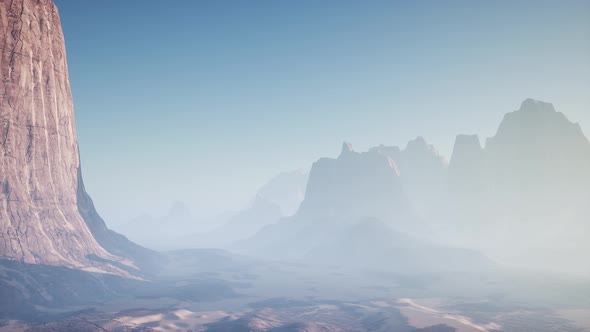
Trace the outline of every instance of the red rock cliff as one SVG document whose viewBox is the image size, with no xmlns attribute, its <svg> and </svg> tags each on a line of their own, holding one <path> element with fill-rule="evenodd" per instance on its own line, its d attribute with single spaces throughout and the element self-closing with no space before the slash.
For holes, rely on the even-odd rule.
<svg viewBox="0 0 590 332">
<path fill-rule="evenodd" d="M 84 190 L 79 173 L 80 164 L 75 126 L 73 102 L 68 75 L 64 37 L 57 8 L 51 0 L 0 0 L 0 69 L 2 74 L 0 84 L 0 258 L 39 264 L 60 265 L 95 270 L 99 261 L 109 260 L 133 267 L 132 262 L 107 251 L 99 242 L 128 241 L 120 235 L 116 239 L 108 238 L 116 233 L 108 231 L 96 213 Z M 95 238 L 93 232 L 98 232 L 102 239 Z M 140 250 L 131 243 L 126 243 L 135 249 Z"/>
</svg>

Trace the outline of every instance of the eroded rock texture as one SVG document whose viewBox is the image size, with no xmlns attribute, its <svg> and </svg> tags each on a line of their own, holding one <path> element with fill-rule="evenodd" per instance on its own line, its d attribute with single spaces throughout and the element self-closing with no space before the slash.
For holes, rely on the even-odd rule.
<svg viewBox="0 0 590 332">
<path fill-rule="evenodd" d="M 57 8 L 51 0 L 0 0 L 0 69 L 2 74 L 0 84 L 0 258 L 38 264 L 60 265 L 91 270 L 118 270 L 117 265 L 134 266 L 133 262 L 109 252 L 98 243 L 79 210 L 78 198 L 80 166 L 72 97 L 69 80 L 64 39 Z M 84 211 L 89 215 L 97 212 L 93 211 Z M 109 261 L 117 264 L 104 264 Z"/>
</svg>

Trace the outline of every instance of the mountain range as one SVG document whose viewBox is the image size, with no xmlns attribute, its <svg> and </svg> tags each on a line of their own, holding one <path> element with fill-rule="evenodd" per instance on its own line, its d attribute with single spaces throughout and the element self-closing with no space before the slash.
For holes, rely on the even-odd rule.
<svg viewBox="0 0 590 332">
<path fill-rule="evenodd" d="M 249 206 L 209 232 L 183 238 L 189 242 L 222 246 L 238 253 L 266 259 L 325 266 L 403 273 L 485 271 L 499 261 L 534 267 L 552 266 L 590 276 L 590 267 L 579 254 L 588 252 L 590 184 L 590 144 L 580 127 L 548 103 L 527 98 L 516 111 L 506 114 L 495 135 L 482 144 L 476 135 L 458 135 L 449 164 L 422 136 L 410 141 L 405 148 L 382 145 L 357 153 L 348 142 L 343 144 L 338 158 L 321 158 L 312 165 L 310 172 L 284 173 L 261 188 Z M 58 303 L 75 304 L 101 301 L 112 293 L 121 294 L 136 286 L 150 294 L 160 290 L 151 283 L 167 265 L 197 270 L 202 262 L 234 262 L 236 257 L 206 253 L 163 254 L 144 247 L 109 229 L 95 208 L 83 182 L 64 38 L 57 9 L 52 0 L 0 1 L 0 93 L 0 285 L 2 314 L 35 311 L 40 306 L 51 308 Z M 176 205 L 169 216 L 178 224 L 168 224 L 166 220 L 135 221 L 151 235 L 176 237 L 185 234 L 194 221 L 185 207 Z M 149 247 L 151 239 L 143 238 L 140 243 Z M 186 284 L 184 279 L 173 286 Z M 187 288 L 174 289 L 178 294 Z"/>
<path fill-rule="evenodd" d="M 164 250 L 194 248 L 224 248 L 238 241 L 249 237 L 265 226 L 276 222 L 295 213 L 303 199 L 308 173 L 301 170 L 279 173 L 262 186 L 247 205 L 239 211 L 227 211 L 214 217 L 200 218 L 193 215 L 187 205 L 181 202 L 175 202 L 166 215 L 157 217 L 146 214 L 137 217 L 125 223 L 117 225 L 116 229 L 122 233 L 128 235 L 130 239 L 149 248 Z"/>
<path fill-rule="evenodd" d="M 586 220 L 590 198 L 590 144 L 577 124 L 570 122 L 564 114 L 556 111 L 551 104 L 531 99 L 524 100 L 519 109 L 507 114 L 501 123 L 495 136 L 489 138 L 483 147 L 477 135 L 458 135 L 450 162 L 446 162 L 422 136 L 410 141 L 405 149 L 394 146 L 378 146 L 361 153 L 355 152 L 349 143 L 344 143 L 339 158 L 323 158 L 315 162 L 311 170 L 305 198 L 296 214 L 274 225 L 269 225 L 249 240 L 242 241 L 235 249 L 248 254 L 276 258 L 324 257 L 326 262 L 334 262 L 343 255 L 351 265 L 350 245 L 364 241 L 353 237 L 362 232 L 365 245 L 354 252 L 365 252 L 356 260 L 366 262 L 376 256 L 385 256 L 386 246 L 377 245 L 385 234 L 396 232 L 443 247 L 454 246 L 477 249 L 502 262 L 523 267 L 540 268 L 547 264 L 577 273 L 588 274 L 590 267 L 576 259 L 578 251 L 589 249 L 584 239 L 590 234 L 590 226 Z M 373 220 L 371 225 L 381 225 L 382 229 L 363 226 L 367 219 Z M 385 243 L 396 243 L 398 236 L 392 236 Z M 332 244 L 328 251 L 327 242 Z"/>
</svg>

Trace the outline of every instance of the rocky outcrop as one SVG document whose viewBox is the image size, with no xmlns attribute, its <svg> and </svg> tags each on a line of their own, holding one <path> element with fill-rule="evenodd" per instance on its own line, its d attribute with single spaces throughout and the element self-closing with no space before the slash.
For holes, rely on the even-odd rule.
<svg viewBox="0 0 590 332">
<path fill-rule="evenodd" d="M 557 112 L 552 104 L 530 99 L 523 101 L 519 110 L 506 114 L 495 135 L 487 140 L 485 148 L 481 148 L 478 136 L 459 135 L 456 141 L 449 169 L 449 183 L 452 190 L 472 194 L 478 192 L 485 192 L 486 198 L 500 204 L 510 203 L 517 207 L 526 204 L 537 205 L 543 200 L 562 203 L 575 201 L 589 192 L 590 177 L 587 171 L 590 167 L 590 144 L 578 124 L 570 122 L 563 113 Z"/>
<path fill-rule="evenodd" d="M 444 201 L 440 199 L 444 194 L 447 165 L 445 160 L 432 145 L 428 144 L 423 137 L 419 137 L 409 142 L 403 153 L 404 162 L 401 172 L 405 190 L 415 209 L 423 218 L 429 218 L 433 213 L 439 209 L 439 205 Z"/>
<path fill-rule="evenodd" d="M 417 193 L 442 184 L 446 168 L 444 162 L 431 146 L 419 138 L 409 144 L 408 148 L 403 151 L 395 147 L 378 147 L 363 153 L 355 152 L 349 143 L 344 143 L 339 158 L 323 158 L 314 163 L 310 173 L 305 199 L 297 213 L 293 217 L 265 227 L 253 237 L 236 245 L 234 249 L 248 254 L 275 259 L 293 259 L 323 265 L 333 265 L 403 272 L 438 271 L 487 268 L 490 263 L 484 256 L 476 252 L 434 245 L 426 241 L 421 241 L 408 234 L 425 232 L 425 226 L 415 209 L 415 201 L 409 199 L 407 193 Z"/>
<path fill-rule="evenodd" d="M 0 0 L 0 69 L 2 76 L 0 83 L 0 189 L 0 258 L 38 264 L 59 265 L 90 270 L 126 274 L 120 267 L 136 268 L 134 263 L 122 249 L 126 246 L 134 247 L 122 237 L 109 232 L 94 210 L 82 184 L 72 96 L 69 82 L 64 39 L 57 8 L 51 0 Z"/>
<path fill-rule="evenodd" d="M 321 216 L 354 218 L 373 217 L 388 220 L 402 218 L 411 214 L 403 188 L 396 162 L 387 156 L 375 150 L 362 153 L 356 153 L 348 143 L 344 143 L 341 154 L 337 159 L 323 158 L 313 164 L 309 177 L 305 198 L 297 214 L 301 216 L 311 215 L 317 218 Z"/>
<path fill-rule="evenodd" d="M 323 244 L 334 240 L 362 220 L 375 219 L 402 231 L 413 231 L 420 228 L 420 221 L 406 195 L 398 167 L 395 161 L 379 149 L 373 149 L 367 152 L 359 153 L 354 151 L 349 143 L 344 143 L 339 158 L 322 158 L 315 162 L 311 168 L 304 201 L 294 216 L 264 228 L 250 239 L 238 243 L 234 246 L 235 250 L 251 254 L 275 258 L 294 258 L 299 259 L 307 256 L 310 251 Z M 384 148 L 382 149 L 395 153 L 396 149 Z"/>
<path fill-rule="evenodd" d="M 380 145 L 369 150 L 372 152 L 376 152 L 389 158 L 395 162 L 397 172 L 400 177 L 404 192 L 415 211 L 423 218 L 428 218 L 438 207 L 441 203 L 441 197 L 444 193 L 447 166 L 445 160 L 432 145 L 428 144 L 423 137 L 419 137 L 408 142 L 407 147 L 403 150 L 396 146 L 386 146 Z"/>
</svg>

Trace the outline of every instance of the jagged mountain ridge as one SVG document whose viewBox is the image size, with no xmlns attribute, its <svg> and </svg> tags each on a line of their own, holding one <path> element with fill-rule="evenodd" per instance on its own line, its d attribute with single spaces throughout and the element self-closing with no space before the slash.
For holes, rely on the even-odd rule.
<svg viewBox="0 0 590 332">
<path fill-rule="evenodd" d="M 523 101 L 519 109 L 505 115 L 495 135 L 487 140 L 484 147 L 480 147 L 479 138 L 475 135 L 459 135 L 456 140 L 449 172 L 449 185 L 455 190 L 473 194 L 476 185 L 478 191 L 486 194 L 488 199 L 492 198 L 500 204 L 505 204 L 511 201 L 517 206 L 530 201 L 535 204 L 544 199 L 552 200 L 585 198 L 589 191 L 590 177 L 587 171 L 590 167 L 590 143 L 583 133 L 579 124 L 570 122 L 564 114 L 556 111 L 552 104 L 530 99 Z"/>
<path fill-rule="evenodd" d="M 519 110 L 506 114 L 499 127 L 495 136 L 488 139 L 484 150 L 485 154 L 487 171 L 491 176 L 490 182 L 495 182 L 493 190 L 505 194 L 509 191 L 514 191 L 516 195 L 534 195 L 543 192 L 555 198 L 555 192 L 570 195 L 576 195 L 588 190 L 589 178 L 586 171 L 590 168 L 590 143 L 583 133 L 579 124 L 570 122 L 564 114 L 556 111 L 552 104 L 534 100 L 528 98 L 522 104 Z"/>
<path fill-rule="evenodd" d="M 395 161 L 375 150 L 361 153 L 353 151 L 351 145 L 345 142 L 338 159 L 322 158 L 313 164 L 308 181 L 305 197 L 296 215 L 303 216 L 310 215 L 314 217 L 346 216 L 353 219 L 366 217 L 385 218 L 400 215 L 411 215 L 407 198 L 404 193 L 399 171 Z"/>
<path fill-rule="evenodd" d="M 587 242 L 590 226 L 586 221 L 588 212 L 587 207 L 590 195 L 590 144 L 578 124 L 570 122 L 563 113 L 556 111 L 552 104 L 531 99 L 524 100 L 519 109 L 505 115 L 494 136 L 486 140 L 485 146 L 481 147 L 477 136 L 459 135 L 456 140 L 449 171 L 449 190 L 447 211 L 441 212 L 443 223 L 454 226 L 445 232 L 448 240 L 484 250 L 505 262 L 522 267 L 543 268 L 549 265 L 554 268 L 586 275 L 590 272 L 587 264 L 582 264 L 576 259 L 580 251 L 589 250 Z"/>
<path fill-rule="evenodd" d="M 463 253 L 429 245 L 404 234 L 424 229 L 423 223 L 406 191 L 408 184 L 412 183 L 412 176 L 421 171 L 427 172 L 445 165 L 432 147 L 427 145 L 424 139 L 419 138 L 409 144 L 409 148 L 402 150 L 396 147 L 381 146 L 362 153 L 355 152 L 350 144 L 344 142 L 339 158 L 322 158 L 313 164 L 309 178 L 305 198 L 296 214 L 277 223 L 266 227 L 253 237 L 236 245 L 236 250 L 255 255 L 277 259 L 292 259 L 354 267 L 393 269 L 417 269 L 426 264 L 428 253 L 446 252 L 457 261 L 463 261 Z M 404 258 L 399 255 L 391 255 L 397 251 L 406 253 L 408 257 Z M 418 164 L 413 175 L 408 169 Z M 412 260 L 416 264 L 408 264 Z"/>
<path fill-rule="evenodd" d="M 322 247 L 334 253 L 347 251 L 344 243 L 355 244 L 355 232 L 350 230 L 367 218 L 373 218 L 394 230 L 418 236 L 423 235 L 434 241 L 483 250 L 497 258 L 524 258 L 541 266 L 549 260 L 566 269 L 582 266 L 575 260 L 576 252 L 583 249 L 590 226 L 583 220 L 588 210 L 586 206 L 590 198 L 590 146 L 579 125 L 572 123 L 549 103 L 526 99 L 518 110 L 506 115 L 495 136 L 489 139 L 483 148 L 477 135 L 458 135 L 449 166 L 423 138 L 412 140 L 404 150 L 394 146 L 379 146 L 362 153 L 355 152 L 349 143 L 344 143 L 339 158 L 323 158 L 314 163 L 310 175 L 305 198 L 296 215 L 266 228 L 237 248 L 246 252 L 279 258 L 324 257 Z M 549 252 L 537 252 L 538 248 L 547 247 L 546 243 L 556 243 Z M 380 238 L 382 232 L 375 231 L 373 237 Z M 325 247 L 326 243 L 337 243 L 333 248 Z M 349 238 L 341 239 L 342 234 L 349 234 Z M 381 249 L 374 253 L 381 256 Z"/>
<path fill-rule="evenodd" d="M 402 183 L 404 192 L 416 213 L 423 219 L 428 219 L 433 211 L 437 210 L 440 203 L 440 196 L 444 195 L 447 169 L 447 162 L 439 153 L 434 146 L 430 144 L 421 136 L 420 136 L 408 142 L 407 146 L 403 150 L 396 146 L 387 146 L 381 145 L 370 149 L 386 156 L 394 162 Z"/>
</svg>

